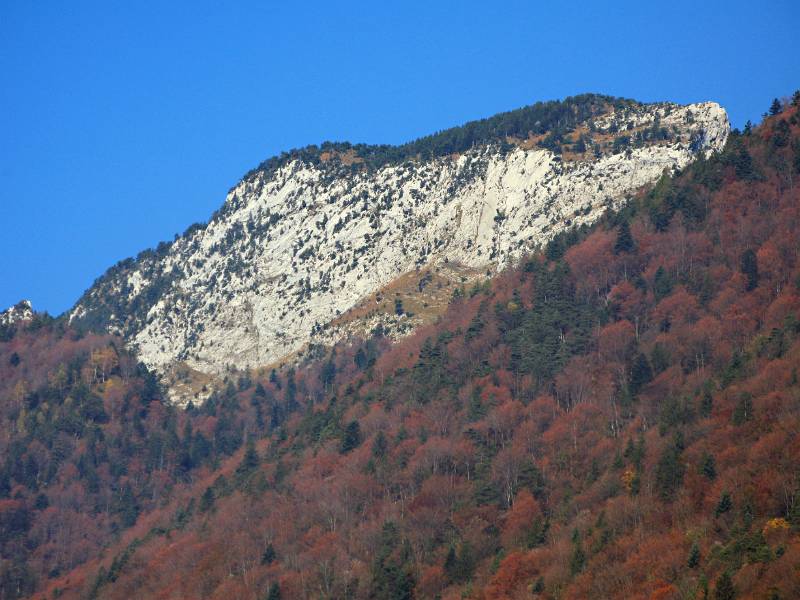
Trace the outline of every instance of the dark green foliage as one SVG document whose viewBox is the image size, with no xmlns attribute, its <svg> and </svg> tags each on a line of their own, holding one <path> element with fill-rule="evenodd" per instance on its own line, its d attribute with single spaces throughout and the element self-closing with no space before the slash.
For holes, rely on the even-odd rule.
<svg viewBox="0 0 800 600">
<path fill-rule="evenodd" d="M 710 386 L 706 385 L 703 389 L 700 400 L 700 415 L 706 418 L 710 416 L 713 408 L 713 396 L 711 391 Z"/>
<path fill-rule="evenodd" d="M 582 545 L 579 532 L 576 529 L 573 535 L 573 548 L 570 557 L 570 571 L 573 576 L 582 572 L 586 565 L 587 557 Z"/>
<path fill-rule="evenodd" d="M 200 512 L 206 512 L 210 510 L 214 507 L 215 499 L 215 495 L 213 489 L 209 486 L 204 492 L 201 497 L 199 507 Z"/>
<path fill-rule="evenodd" d="M 730 575 L 729 571 L 724 571 L 717 581 L 715 587 L 714 600 L 733 600 L 736 596 L 736 592 L 731 575 Z"/>
<path fill-rule="evenodd" d="M 666 370 L 670 365 L 670 353 L 666 346 L 660 343 L 656 343 L 651 354 L 651 363 L 654 374 L 659 374 Z"/>
<path fill-rule="evenodd" d="M 18 354 L 19 353 L 13 352 L 15 353 L 12 353 L 9 359 L 9 364 L 13 367 L 17 367 L 20 363 L 20 358 Z"/>
<path fill-rule="evenodd" d="M 746 291 L 752 291 L 758 286 L 759 280 L 758 265 L 756 253 L 751 249 L 747 249 L 741 256 L 740 263 L 740 269 L 746 278 Z"/>
<path fill-rule="evenodd" d="M 465 339 L 469 341 L 477 338 L 484 327 L 484 322 L 479 312 L 472 320 L 469 325 L 465 334 Z"/>
<path fill-rule="evenodd" d="M 445 560 L 444 569 L 445 573 L 450 581 L 454 583 L 463 583 L 471 579 L 473 573 L 476 565 L 476 558 L 469 542 L 465 541 L 460 544 L 457 552 L 455 546 L 451 545 Z"/>
<path fill-rule="evenodd" d="M 698 544 L 694 542 L 691 547 L 689 555 L 687 561 L 687 567 L 694 569 L 699 565 L 701 556 Z"/>
<path fill-rule="evenodd" d="M 672 444 L 665 448 L 656 466 L 656 486 L 660 497 L 665 501 L 669 501 L 673 499 L 678 489 L 682 484 L 685 471 L 685 466 L 682 461 L 682 442 L 676 437 Z"/>
<path fill-rule="evenodd" d="M 427 402 L 435 395 L 437 391 L 450 382 L 450 378 L 447 372 L 446 365 L 448 359 L 445 340 L 433 340 L 429 337 L 423 344 L 420 350 L 418 359 L 412 370 L 410 392 L 414 398 L 423 403 Z"/>
<path fill-rule="evenodd" d="M 320 373 L 320 380 L 326 390 L 327 390 L 331 387 L 335 380 L 336 374 L 336 366 L 334 360 L 335 356 L 332 356 L 324 365 Z"/>
<path fill-rule="evenodd" d="M 126 528 L 132 526 L 136 521 L 138 517 L 140 509 L 130 484 L 126 483 L 121 492 L 116 503 L 115 511 L 120 517 L 122 525 Z"/>
<path fill-rule="evenodd" d="M 320 156 L 322 152 L 342 153 L 353 152 L 361 161 L 361 168 L 373 169 L 420 158 L 424 160 L 467 151 L 475 145 L 495 144 L 503 151 L 511 148 L 505 141 L 507 137 L 526 138 L 531 134 L 536 135 L 549 134 L 539 145 L 560 152 L 565 134 L 573 131 L 576 126 L 590 118 L 604 113 L 611 106 L 618 108 L 635 105 L 633 101 L 594 94 L 584 94 L 557 101 L 542 102 L 442 131 L 398 146 L 357 144 L 330 142 L 285 152 L 264 162 L 255 170 L 248 173 L 245 178 L 257 171 L 271 172 L 296 159 L 311 164 L 321 164 Z"/>
<path fill-rule="evenodd" d="M 394 310 L 395 314 L 399 316 L 404 314 L 403 302 L 401 298 L 395 298 L 394 305 Z"/>
<path fill-rule="evenodd" d="M 719 501 L 715 510 L 715 516 L 719 517 L 720 516 L 728 512 L 733 508 L 733 504 L 732 499 L 730 494 L 726 490 L 722 495 Z"/>
<path fill-rule="evenodd" d="M 749 357 L 738 350 L 734 350 L 731 360 L 723 372 L 720 383 L 723 388 L 727 387 L 729 385 L 734 381 L 742 377 L 745 373 Z"/>
<path fill-rule="evenodd" d="M 714 456 L 706 452 L 703 457 L 700 468 L 700 472 L 709 480 L 714 480 L 716 477 L 716 466 Z"/>
<path fill-rule="evenodd" d="M 268 592 L 264 600 L 281 600 L 282 596 L 279 584 L 277 582 L 273 582 L 269 587 Z"/>
<path fill-rule="evenodd" d="M 243 483 L 258 467 L 260 463 L 260 459 L 256 450 L 252 439 L 248 439 L 246 446 L 245 452 L 240 463 L 237 467 L 235 473 L 235 477 L 238 484 Z"/>
<path fill-rule="evenodd" d="M 269 543 L 265 549 L 262 555 L 261 560 L 261 565 L 268 565 L 273 563 L 277 559 L 277 554 L 272 543 Z"/>
<path fill-rule="evenodd" d="M 783 109 L 781 101 L 777 98 L 774 98 L 770 106 L 769 113 L 772 116 L 778 115 Z"/>
<path fill-rule="evenodd" d="M 343 454 L 349 452 L 359 446 L 362 441 L 362 437 L 358 421 L 350 421 L 346 427 L 343 435 L 340 450 Z"/>
<path fill-rule="evenodd" d="M 656 300 L 659 301 L 669 295 L 672 291 L 674 283 L 672 278 L 668 272 L 661 266 L 659 266 L 654 277 L 653 290 Z"/>
<path fill-rule="evenodd" d="M 505 334 L 512 348 L 512 365 L 516 371 L 533 375 L 538 387 L 551 377 L 572 356 L 586 351 L 591 333 L 591 328 L 599 317 L 596 306 L 577 297 L 567 264 L 559 262 L 552 269 L 533 261 L 528 268 L 536 274 L 536 286 L 533 310 L 527 311 L 522 320 L 520 327 Z"/>
<path fill-rule="evenodd" d="M 650 364 L 645 354 L 639 353 L 635 359 L 631 367 L 630 382 L 630 389 L 632 394 L 636 395 L 645 385 L 651 381 L 653 376 Z"/>
<path fill-rule="evenodd" d="M 401 540 L 397 527 L 392 522 L 386 522 L 383 528 L 381 538 L 381 543 L 371 569 L 372 577 L 372 590 L 371 597 L 377 600 L 413 600 L 415 583 L 411 567 L 411 554 L 409 545 Z"/>
<path fill-rule="evenodd" d="M 372 456 L 379 460 L 385 459 L 388 451 L 388 444 L 385 435 L 382 430 L 377 433 L 373 442 L 372 449 Z"/>
<path fill-rule="evenodd" d="M 626 253 L 631 252 L 635 247 L 633 238 L 630 230 L 630 226 L 628 220 L 623 220 L 620 224 L 618 229 L 616 241 L 614 247 L 615 254 Z"/>
</svg>

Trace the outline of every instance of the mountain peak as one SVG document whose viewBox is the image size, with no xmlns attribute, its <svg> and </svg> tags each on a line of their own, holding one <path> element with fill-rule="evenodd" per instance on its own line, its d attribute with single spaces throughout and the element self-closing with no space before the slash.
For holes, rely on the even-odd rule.
<svg viewBox="0 0 800 600">
<path fill-rule="evenodd" d="M 0 325 L 11 325 L 18 322 L 32 319 L 34 315 L 31 302 L 28 300 L 24 299 L 0 313 Z"/>
<path fill-rule="evenodd" d="M 400 146 L 372 146 L 328 143 L 282 154 L 251 171 L 229 193 L 224 204 L 207 225 L 194 225 L 176 240 L 114 266 L 88 290 L 70 313 L 70 320 L 98 329 L 123 334 L 145 363 L 164 374 L 178 365 L 218 377 L 234 365 L 247 368 L 276 364 L 315 344 L 329 344 L 349 335 L 367 335 L 376 329 L 397 337 L 434 318 L 463 284 L 501 270 L 569 228 L 591 223 L 667 170 L 683 168 L 700 155 L 721 149 L 730 131 L 726 112 L 713 102 L 681 106 L 669 103 L 644 104 L 597 95 L 585 95 L 558 102 L 541 103 L 440 132 Z"/>
</svg>

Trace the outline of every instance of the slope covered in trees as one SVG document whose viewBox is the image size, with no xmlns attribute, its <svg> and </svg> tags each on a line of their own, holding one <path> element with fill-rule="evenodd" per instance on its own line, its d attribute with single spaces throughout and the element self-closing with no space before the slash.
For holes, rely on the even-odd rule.
<svg viewBox="0 0 800 600">
<path fill-rule="evenodd" d="M 549 134 L 546 140 L 541 140 L 538 145 L 552 149 L 559 148 L 564 135 L 574 131 L 577 125 L 613 109 L 620 109 L 639 105 L 635 101 L 598 94 L 587 93 L 559 100 L 541 102 L 440 131 L 400 145 L 379 144 L 375 145 L 340 142 L 325 142 L 319 146 L 313 145 L 283 153 L 269 159 L 258 166 L 256 170 L 271 172 L 292 161 L 298 159 L 314 164 L 320 162 L 322 153 L 352 153 L 356 167 L 379 168 L 385 165 L 416 159 L 426 160 L 454 153 L 464 152 L 476 145 L 494 143 L 506 146 L 508 137 L 525 139 L 530 135 Z"/>
<path fill-rule="evenodd" d="M 49 598 L 588 598 L 794 598 L 800 596 L 800 251 L 800 126 L 797 97 L 757 128 L 732 134 L 724 152 L 662 179 L 655 188 L 594 227 L 561 235 L 542 252 L 486 284 L 458 291 L 442 320 L 393 345 L 378 337 L 357 346 L 338 346 L 323 360 L 264 378 L 231 377 L 227 390 L 180 414 L 162 406 L 148 376 L 108 338 L 81 338 L 55 324 L 32 324 L 4 334 L 0 347 L 4 449 L 10 457 L 3 468 L 0 526 L 4 595 Z M 99 522 L 58 532 L 67 514 Z M 49 547 L 83 554 L 56 562 Z M 64 428 L 74 412 L 81 425 Z"/>
</svg>

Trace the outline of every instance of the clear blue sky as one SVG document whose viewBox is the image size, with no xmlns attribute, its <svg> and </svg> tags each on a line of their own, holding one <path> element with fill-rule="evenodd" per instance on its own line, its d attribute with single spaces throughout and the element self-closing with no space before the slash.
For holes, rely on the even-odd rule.
<svg viewBox="0 0 800 600">
<path fill-rule="evenodd" d="M 735 126 L 760 118 L 774 96 L 789 95 L 800 83 L 797 43 L 800 15 L 796 1 L 548 2 L 376 2 L 193 2 L 1 0 L 0 9 L 0 308 L 29 297 L 37 309 L 57 314 L 68 308 L 106 267 L 209 217 L 244 172 L 282 150 L 327 140 L 395 143 L 531 102 L 591 91 L 650 101 L 718 101 L 727 108 Z"/>
</svg>

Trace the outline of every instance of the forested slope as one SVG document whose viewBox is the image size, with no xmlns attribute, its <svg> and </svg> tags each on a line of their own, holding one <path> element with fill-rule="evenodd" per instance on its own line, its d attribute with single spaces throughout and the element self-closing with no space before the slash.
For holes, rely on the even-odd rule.
<svg viewBox="0 0 800 600">
<path fill-rule="evenodd" d="M 591 228 L 563 234 L 537 255 L 483 285 L 457 291 L 445 316 L 396 345 L 380 338 L 334 349 L 326 359 L 264 378 L 232 377 L 226 391 L 183 413 L 163 406 L 146 370 L 136 367 L 111 338 L 83 338 L 48 322 L 6 333 L 0 345 L 5 453 L 0 505 L 4 597 L 33 594 L 43 598 L 607 598 L 795 598 L 800 596 L 800 251 L 800 126 L 796 99 L 751 131 L 733 132 L 723 152 L 673 175 Z M 64 384 L 56 378 L 64 352 L 58 343 L 77 355 Z M 97 523 L 62 531 L 65 515 Z M 84 421 L 74 430 L 61 423 L 78 409 Z M 106 369 L 99 353 L 112 350 L 117 358 Z M 62 558 L 83 543 L 84 553 Z"/>
</svg>

